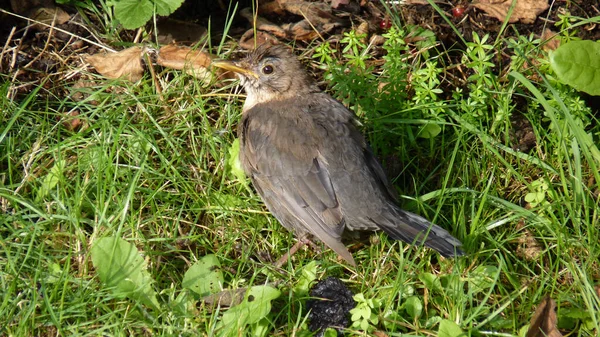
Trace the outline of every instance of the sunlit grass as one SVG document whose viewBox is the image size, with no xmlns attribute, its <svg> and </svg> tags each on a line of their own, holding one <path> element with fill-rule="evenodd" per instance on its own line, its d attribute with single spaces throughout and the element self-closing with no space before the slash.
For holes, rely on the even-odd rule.
<svg viewBox="0 0 600 337">
<path fill-rule="evenodd" d="M 482 68 L 488 84 L 470 87 L 469 93 L 448 93 L 429 102 L 401 101 L 390 92 L 375 90 L 367 80 L 362 87 L 351 81 L 365 71 L 332 73 L 331 93 L 348 101 L 365 120 L 365 132 L 401 194 L 401 205 L 448 229 L 465 244 L 466 257 L 445 260 L 432 251 L 395 242 L 380 233 L 347 243 L 357 262 L 356 269 L 345 266 L 331 250 L 302 249 L 280 269 L 270 265 L 292 246 L 295 240 L 265 209 L 256 193 L 228 170 L 229 149 L 235 138 L 243 97 L 234 93 L 234 86 L 204 86 L 190 76 L 177 72 L 158 74 L 168 80 L 159 96 L 149 75 L 136 84 L 98 79 L 98 86 L 84 89 L 84 100 L 52 96 L 52 89 L 40 88 L 10 101 L 10 81 L 0 87 L 0 251 L 0 325 L 4 336 L 80 335 L 214 335 L 223 311 L 200 302 L 185 310 L 175 309 L 184 273 L 199 257 L 214 253 L 222 264 L 226 288 L 234 289 L 269 283 L 283 291 L 269 314 L 266 335 L 307 335 L 305 299 L 292 292 L 309 262 L 317 260 L 317 279 L 338 276 L 355 292 L 380 302 L 374 309 L 380 320 L 367 334 L 381 329 L 389 335 L 437 335 L 441 320 L 451 320 L 471 335 L 522 335 L 536 305 L 548 294 L 558 302 L 559 328 L 579 336 L 595 336 L 600 328 L 598 284 L 600 277 L 599 205 L 600 183 L 598 142 L 599 122 L 571 88 L 545 79 L 548 71 L 543 64 L 534 78 L 530 69 L 515 66 L 511 75 L 500 78 L 492 68 Z M 98 237 L 118 236 L 134 244 L 145 259 L 162 307 L 158 313 L 131 299 L 117 296 L 98 279 L 91 262 L 90 249 Z M 517 118 L 528 121 L 535 139 L 534 147 L 521 153 L 515 146 L 512 122 Z M 374 83 L 412 74 L 438 58 L 425 55 L 422 60 L 371 77 Z M 419 137 L 422 127 L 430 122 L 439 125 L 442 132 L 432 137 Z M 64 123 L 79 118 L 81 126 L 73 130 Z M 499 48 L 485 41 L 487 54 Z M 423 309 L 415 315 L 415 303 L 421 303 Z M 366 334 L 351 328 L 348 335 Z M 530 48 L 525 38 L 517 46 Z M 475 75 L 467 84 L 478 83 Z"/>
</svg>

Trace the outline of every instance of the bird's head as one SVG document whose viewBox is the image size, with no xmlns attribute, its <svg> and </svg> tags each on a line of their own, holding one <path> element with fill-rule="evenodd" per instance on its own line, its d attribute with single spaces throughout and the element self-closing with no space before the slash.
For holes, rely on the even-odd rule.
<svg viewBox="0 0 600 337">
<path fill-rule="evenodd" d="M 318 89 L 295 56 L 284 46 L 261 45 L 251 52 L 244 59 L 237 61 L 214 61 L 211 65 L 234 72 L 238 75 L 247 94 L 244 110 L 248 109 L 256 104 L 276 100 L 281 100 L 305 95 Z"/>
</svg>

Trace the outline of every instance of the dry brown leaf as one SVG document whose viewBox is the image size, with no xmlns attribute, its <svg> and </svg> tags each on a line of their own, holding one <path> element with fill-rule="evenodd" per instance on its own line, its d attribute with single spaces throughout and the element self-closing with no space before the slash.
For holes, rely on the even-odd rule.
<svg viewBox="0 0 600 337">
<path fill-rule="evenodd" d="M 295 40 L 305 41 L 309 41 L 319 37 L 319 32 L 315 30 L 307 20 L 303 20 L 296 23 L 292 23 L 283 25 L 283 27 L 290 37 L 291 37 Z"/>
<path fill-rule="evenodd" d="M 240 289 L 225 290 L 221 291 L 221 292 L 209 295 L 201 299 L 201 302 L 211 305 L 216 306 L 216 305 L 228 307 L 237 305 L 242 302 L 247 291 L 247 288 L 238 288 Z"/>
<path fill-rule="evenodd" d="M 267 43 L 272 45 L 279 44 L 279 42 L 276 37 L 273 36 L 268 33 L 260 31 L 256 31 L 256 38 L 254 34 L 254 29 L 249 29 L 244 33 L 240 39 L 239 44 L 241 48 L 248 50 L 253 50 L 257 46 Z"/>
<path fill-rule="evenodd" d="M 509 23 L 513 23 L 520 21 L 523 23 L 530 24 L 534 22 L 539 14 L 549 8 L 548 1 L 546 0 L 516 0 L 516 3 L 509 19 Z M 513 1 L 511 0 L 479 0 L 479 2 L 473 4 L 473 6 L 484 11 L 489 15 L 496 18 L 501 21 L 505 21 Z"/>
<path fill-rule="evenodd" d="M 264 18 L 257 16 L 255 21 L 254 16 L 250 8 L 245 8 L 240 11 L 240 15 L 249 21 L 253 25 L 255 25 L 256 29 L 268 32 L 276 36 L 281 37 L 287 37 L 286 31 L 279 26 L 271 22 Z"/>
<path fill-rule="evenodd" d="M 88 88 L 92 88 L 98 84 L 93 81 L 86 80 L 80 79 L 72 85 L 71 88 L 70 99 L 76 102 L 80 102 L 84 100 L 89 98 L 91 94 L 89 93 L 94 90 L 85 90 Z M 89 100 L 87 103 L 94 105 L 98 105 L 98 101 L 94 100 Z"/>
<path fill-rule="evenodd" d="M 71 19 L 71 17 L 68 13 L 57 7 L 42 7 L 34 9 L 28 17 L 34 22 L 39 22 L 47 24 L 45 25 L 50 25 L 54 22 L 55 25 L 61 25 L 65 23 Z M 49 27 L 44 25 L 34 24 L 32 27 L 39 30 L 50 29 Z"/>
<path fill-rule="evenodd" d="M 77 110 L 73 110 L 63 114 L 62 120 L 62 124 L 66 129 L 70 131 L 83 130 L 87 129 L 89 126 L 86 122 L 79 118 L 79 111 Z"/>
<path fill-rule="evenodd" d="M 518 256 L 523 258 L 527 260 L 535 260 L 539 257 L 542 252 L 542 247 L 531 231 L 527 229 L 524 229 L 523 232 L 518 239 L 519 246 L 517 248 L 516 252 Z M 517 230 L 521 230 L 525 227 L 525 223 L 522 219 L 517 225 Z"/>
<path fill-rule="evenodd" d="M 268 2 L 260 2 L 258 9 L 258 12 L 262 14 L 263 15 L 267 14 L 282 15 L 286 12 L 285 11 L 282 6 L 278 1 L 272 1 Z"/>
<path fill-rule="evenodd" d="M 183 70 L 188 74 L 193 76 L 199 79 L 205 83 L 211 82 L 212 78 L 212 72 L 208 69 L 214 57 L 212 55 L 201 50 L 195 50 L 188 47 L 171 45 L 167 45 L 160 48 L 157 59 L 157 64 L 170 68 L 179 70 Z M 220 70 L 215 70 L 220 74 L 223 72 Z"/>
<path fill-rule="evenodd" d="M 337 7 L 348 5 L 350 2 L 350 0 L 332 0 L 331 3 L 331 7 L 335 9 L 339 8 Z"/>
<path fill-rule="evenodd" d="M 550 296 L 546 296 L 538 306 L 530 322 L 529 328 L 525 337 L 562 337 L 563 335 L 558 331 L 557 326 L 556 303 Z"/>
<path fill-rule="evenodd" d="M 86 57 L 86 61 L 95 68 L 98 73 L 108 78 L 114 79 L 124 77 L 130 81 L 135 82 L 142 78 L 143 70 L 142 61 L 141 59 L 145 50 L 144 48 L 135 46 L 116 53 L 106 53 L 91 55 Z"/>
<path fill-rule="evenodd" d="M 290 13 L 298 15 L 303 17 L 314 25 L 316 26 L 333 22 L 338 21 L 337 17 L 331 13 L 331 9 L 329 5 L 325 3 L 318 2 L 294 1 L 290 1 L 283 4 L 283 8 Z"/>
<path fill-rule="evenodd" d="M 168 45 L 160 48 L 157 59 L 157 64 L 170 68 L 179 70 L 183 70 L 187 68 L 208 68 L 211 62 L 214 57 L 208 53 L 200 50 L 194 50 L 189 47 L 172 45 Z"/>
<path fill-rule="evenodd" d="M 541 36 L 541 39 L 543 42 L 542 48 L 547 51 L 552 50 L 556 50 L 560 45 L 560 38 L 558 33 L 554 32 L 549 29 L 546 28 L 543 32 Z"/>
</svg>

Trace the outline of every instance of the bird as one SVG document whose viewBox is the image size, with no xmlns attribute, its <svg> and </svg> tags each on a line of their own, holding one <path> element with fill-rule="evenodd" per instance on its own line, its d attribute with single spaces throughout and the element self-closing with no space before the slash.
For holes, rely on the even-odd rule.
<svg viewBox="0 0 600 337">
<path fill-rule="evenodd" d="M 396 193 L 362 133 L 358 119 L 350 110 L 319 87 L 290 49 L 283 45 L 264 44 L 259 46 L 238 61 L 214 60 L 212 66 L 236 73 L 246 93 L 246 97 L 237 131 L 240 144 L 239 159 L 243 169 L 270 212 L 286 229 L 295 233 L 298 238 L 312 237 L 321 241 L 351 265 L 356 266 L 353 256 L 342 242 L 343 231 L 383 231 L 393 239 L 432 248 L 445 257 L 462 256 L 461 242 L 444 229 L 418 215 L 401 209 L 397 204 Z"/>
</svg>

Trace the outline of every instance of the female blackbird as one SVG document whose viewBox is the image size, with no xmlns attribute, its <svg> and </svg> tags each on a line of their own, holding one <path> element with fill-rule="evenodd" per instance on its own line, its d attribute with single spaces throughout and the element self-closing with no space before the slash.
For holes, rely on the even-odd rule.
<svg viewBox="0 0 600 337">
<path fill-rule="evenodd" d="M 445 230 L 417 215 L 403 210 L 396 205 L 395 192 L 359 130 L 353 113 L 328 94 L 321 91 L 296 58 L 286 47 L 262 45 L 238 62 L 216 61 L 212 65 L 237 73 L 247 94 L 238 131 L 240 142 L 240 160 L 243 168 L 270 211 L 284 227 L 302 237 L 309 234 L 319 239 L 354 266 L 354 259 L 340 240 L 345 228 L 352 230 L 382 230 L 394 239 L 416 244 L 423 244 L 436 250 L 446 257 L 462 255 L 461 243 Z"/>
</svg>

